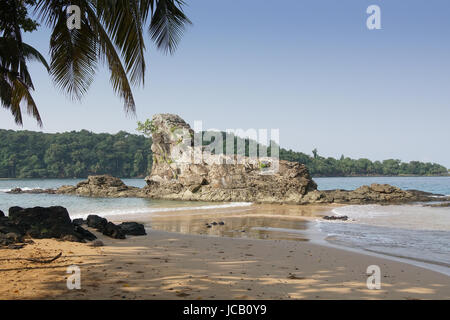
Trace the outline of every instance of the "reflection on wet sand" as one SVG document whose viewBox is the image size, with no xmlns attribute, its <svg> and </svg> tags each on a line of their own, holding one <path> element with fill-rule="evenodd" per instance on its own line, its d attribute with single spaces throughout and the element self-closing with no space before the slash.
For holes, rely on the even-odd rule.
<svg viewBox="0 0 450 320">
<path fill-rule="evenodd" d="M 305 233 L 311 220 L 326 214 L 331 210 L 331 206 L 299 206 L 277 205 L 253 205 L 246 207 L 206 210 L 200 212 L 197 210 L 189 210 L 174 212 L 165 212 L 155 213 L 140 220 L 153 229 L 170 232 L 174 232 L 188 234 L 195 234 L 224 237 L 231 237 L 261 239 L 292 240 L 303 241 L 309 241 Z"/>
</svg>

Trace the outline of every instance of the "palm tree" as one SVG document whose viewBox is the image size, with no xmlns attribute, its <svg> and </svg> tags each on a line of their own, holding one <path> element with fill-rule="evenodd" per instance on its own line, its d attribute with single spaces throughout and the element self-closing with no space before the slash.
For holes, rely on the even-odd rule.
<svg viewBox="0 0 450 320">
<path fill-rule="evenodd" d="M 89 89 L 100 63 L 105 63 L 109 70 L 111 83 L 114 90 L 124 101 L 124 108 L 126 112 L 135 113 L 135 103 L 131 89 L 131 85 L 143 85 L 146 67 L 144 55 L 145 47 L 143 32 L 144 28 L 148 28 L 151 39 L 155 42 L 158 49 L 171 54 L 175 51 L 187 24 L 191 23 L 182 10 L 184 0 L 4 0 L 0 0 L 16 2 L 21 4 L 25 1 L 35 7 L 35 12 L 40 20 L 52 29 L 52 33 L 50 37 L 50 61 L 49 72 L 56 86 L 73 99 L 81 99 Z M 71 5 L 77 5 L 81 12 L 81 28 L 69 30 L 67 26 L 67 8 Z M 21 115 L 15 118 L 17 123 L 22 124 Z M 20 114 L 20 108 L 14 108 L 16 114 Z M 35 117 L 40 123 L 40 118 L 35 113 Z M 19 48 L 22 42 L 17 40 Z M 1 51 L 0 59 L 3 59 Z"/>
<path fill-rule="evenodd" d="M 49 66 L 43 56 L 35 49 L 29 45 L 22 42 L 21 29 L 28 31 L 34 30 L 37 25 L 31 20 L 27 18 L 23 10 L 23 3 L 19 1 L 3 0 L 1 4 L 2 8 L 0 27 L 1 34 L 0 39 L 0 101 L 2 106 L 10 110 L 17 124 L 22 124 L 21 104 L 24 102 L 27 107 L 27 112 L 33 116 L 41 126 L 42 122 L 37 107 L 30 92 L 34 87 L 27 66 L 27 61 L 36 60 L 40 62 L 49 70 Z"/>
</svg>

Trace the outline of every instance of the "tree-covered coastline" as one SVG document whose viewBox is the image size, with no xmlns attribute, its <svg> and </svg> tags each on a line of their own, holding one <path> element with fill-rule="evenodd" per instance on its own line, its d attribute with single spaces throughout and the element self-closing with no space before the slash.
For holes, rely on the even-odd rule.
<svg viewBox="0 0 450 320">
<path fill-rule="evenodd" d="M 121 131 L 116 134 L 100 133 L 93 133 L 86 130 L 61 133 L 47 133 L 28 131 L 0 130 L 0 178 L 84 178 L 92 174 L 110 174 L 121 178 L 140 177 L 147 175 L 152 165 L 151 139 L 144 136 Z M 280 148 L 280 159 L 299 162 L 305 164 L 313 176 L 386 176 L 409 175 L 448 175 L 449 171 L 443 166 L 438 164 L 415 161 L 404 163 L 399 160 L 391 159 L 380 161 L 372 161 L 368 159 L 351 159 L 342 155 L 340 159 L 321 157 L 315 149 L 311 155 Z"/>
</svg>

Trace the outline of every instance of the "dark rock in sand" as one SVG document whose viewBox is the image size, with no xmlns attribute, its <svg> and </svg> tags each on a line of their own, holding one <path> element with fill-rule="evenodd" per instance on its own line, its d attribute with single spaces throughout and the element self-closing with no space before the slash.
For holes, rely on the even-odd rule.
<svg viewBox="0 0 450 320">
<path fill-rule="evenodd" d="M 222 221 L 221 221 L 217 224 L 221 225 L 225 225 L 226 224 Z"/>
<path fill-rule="evenodd" d="M 117 239 L 126 239 L 124 231 L 117 225 L 111 222 L 107 222 L 107 223 L 103 230 L 103 234 L 110 237 Z"/>
<path fill-rule="evenodd" d="M 76 233 L 66 208 L 58 206 L 44 208 L 44 207 L 25 208 L 13 207 L 9 210 L 9 221 L 14 224 L 21 234 L 29 235 L 33 238 L 55 238 L 64 239 L 72 241 L 83 241 L 85 238 L 81 234 Z"/>
<path fill-rule="evenodd" d="M 11 217 L 11 215 L 17 212 L 19 212 L 24 209 L 22 207 L 14 206 L 12 207 L 10 207 L 8 211 L 9 217 Z"/>
<path fill-rule="evenodd" d="M 143 224 L 138 223 L 134 222 L 126 222 L 122 223 L 118 226 L 121 228 L 125 235 L 133 235 L 137 236 L 146 235 L 146 232 Z"/>
<path fill-rule="evenodd" d="M 104 243 L 100 240 L 96 240 L 92 242 L 91 245 L 91 246 L 95 247 L 99 247 L 104 246 Z"/>
<path fill-rule="evenodd" d="M 24 232 L 17 227 L 15 223 L 11 222 L 8 217 L 0 217 L 0 234 L 7 235 L 5 234 L 13 233 L 18 234 L 22 236 L 24 235 Z"/>
<path fill-rule="evenodd" d="M 103 232 L 103 231 L 106 226 L 108 222 L 107 219 L 101 217 L 97 215 L 89 215 L 87 218 L 87 223 L 88 227 L 90 227 L 96 229 L 101 232 Z"/>
<path fill-rule="evenodd" d="M 76 218 L 78 219 L 73 219 L 72 222 L 75 226 L 82 226 L 83 224 L 87 224 L 87 221 L 81 218 Z"/>
<path fill-rule="evenodd" d="M 346 221 L 348 220 L 348 216 L 324 216 L 323 219 L 328 220 L 339 220 Z"/>
<path fill-rule="evenodd" d="M 80 237 L 89 241 L 93 241 L 94 240 L 98 238 L 94 235 L 94 234 L 87 230 L 83 228 L 79 225 L 75 225 L 74 228 L 75 233 L 79 235 Z"/>
</svg>

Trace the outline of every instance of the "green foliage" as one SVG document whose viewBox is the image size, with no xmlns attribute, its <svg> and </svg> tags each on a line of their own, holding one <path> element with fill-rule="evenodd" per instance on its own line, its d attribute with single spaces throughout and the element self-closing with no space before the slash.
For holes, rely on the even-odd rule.
<svg viewBox="0 0 450 320">
<path fill-rule="evenodd" d="M 151 140 L 140 135 L 129 134 L 122 131 L 116 134 L 97 134 L 84 130 L 77 132 L 71 132 L 51 134 L 27 131 L 0 130 L 0 177 L 5 178 L 71 178 L 75 177 L 82 178 L 92 174 L 111 174 L 118 177 L 143 177 L 148 173 L 151 167 Z"/>
<path fill-rule="evenodd" d="M 444 166 L 434 163 L 425 163 L 416 161 L 412 161 L 408 163 L 404 163 L 399 160 L 394 159 L 390 159 L 382 161 L 372 161 L 364 158 L 358 159 L 351 159 L 342 155 L 339 160 L 331 157 L 326 158 L 321 156 L 316 152 L 312 157 L 306 154 L 299 152 L 295 152 L 291 150 L 280 149 L 280 159 L 299 162 L 306 165 L 313 176 L 384 176 L 413 175 L 448 175 L 449 171 Z"/>
<path fill-rule="evenodd" d="M 146 136 L 149 137 L 154 133 L 156 129 L 151 120 L 148 119 L 144 122 L 142 122 L 138 121 L 137 124 L 138 126 L 136 130 L 139 132 L 140 132 Z"/>
</svg>

